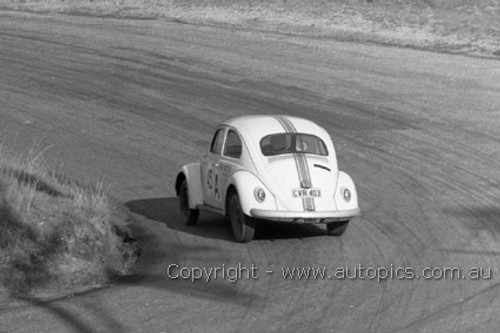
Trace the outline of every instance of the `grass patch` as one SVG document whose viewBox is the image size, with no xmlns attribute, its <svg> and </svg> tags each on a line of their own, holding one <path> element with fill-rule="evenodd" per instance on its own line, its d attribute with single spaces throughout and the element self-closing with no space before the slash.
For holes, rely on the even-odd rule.
<svg viewBox="0 0 500 333">
<path fill-rule="evenodd" d="M 336 38 L 344 40 L 367 41 L 399 46 L 492 57 L 500 56 L 500 0 L 84 0 L 0 0 L 0 8 L 39 11 L 51 11 L 83 15 L 92 15 L 104 17 L 139 18 L 152 18 L 165 17 L 192 23 L 231 24 L 259 30 L 267 30 Z"/>
<path fill-rule="evenodd" d="M 47 166 L 43 156 L 43 151 L 36 153 L 36 149 L 31 150 L 26 156 L 17 156 L 9 152 L 0 143 L 0 283 L 12 293 L 32 294 L 45 293 L 62 293 L 66 291 L 79 290 L 102 285 L 108 282 L 110 278 L 127 274 L 135 261 L 135 244 L 124 242 L 128 231 L 125 219 L 119 215 L 118 207 L 113 204 L 105 187 L 101 183 L 93 186 L 81 182 L 77 182 Z"/>
</svg>

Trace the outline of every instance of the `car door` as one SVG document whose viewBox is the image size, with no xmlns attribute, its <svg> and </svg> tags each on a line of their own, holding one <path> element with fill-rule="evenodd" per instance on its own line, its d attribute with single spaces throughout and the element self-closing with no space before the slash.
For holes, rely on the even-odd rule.
<svg viewBox="0 0 500 333">
<path fill-rule="evenodd" d="M 205 157 L 202 162 L 202 179 L 204 198 L 204 203 L 209 206 L 216 208 L 222 208 L 222 195 L 220 185 L 220 166 L 221 154 L 224 142 L 224 138 L 226 130 L 225 128 L 218 128 L 213 137 L 208 154 Z"/>
<path fill-rule="evenodd" d="M 218 178 L 220 187 L 223 191 L 227 189 L 230 178 L 233 173 L 241 168 L 241 161 L 240 161 L 243 151 L 243 144 L 242 140 L 240 136 L 235 129 L 230 129 L 227 130 L 222 156 L 219 163 L 218 172 L 219 170 Z"/>
</svg>

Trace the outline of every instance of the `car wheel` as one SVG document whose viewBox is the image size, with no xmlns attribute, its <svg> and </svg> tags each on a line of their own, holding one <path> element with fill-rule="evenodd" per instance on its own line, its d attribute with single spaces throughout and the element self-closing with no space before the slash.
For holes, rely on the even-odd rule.
<svg viewBox="0 0 500 333">
<path fill-rule="evenodd" d="M 183 180 L 180 186 L 179 191 L 179 204 L 181 216 L 183 217 L 183 222 L 187 225 L 193 225 L 197 222 L 199 215 L 199 209 L 190 209 L 189 205 L 189 201 L 188 186 L 186 180 Z"/>
<path fill-rule="evenodd" d="M 254 236 L 255 230 L 255 220 L 248 216 L 244 214 L 242 210 L 238 194 L 234 193 L 230 199 L 230 219 L 233 233 L 237 241 L 240 242 L 246 243 L 252 240 Z"/>
<path fill-rule="evenodd" d="M 335 236 L 341 236 L 346 230 L 348 226 L 349 222 L 350 221 L 343 221 L 341 222 L 332 222 L 327 224 L 327 229 L 328 235 Z"/>
</svg>

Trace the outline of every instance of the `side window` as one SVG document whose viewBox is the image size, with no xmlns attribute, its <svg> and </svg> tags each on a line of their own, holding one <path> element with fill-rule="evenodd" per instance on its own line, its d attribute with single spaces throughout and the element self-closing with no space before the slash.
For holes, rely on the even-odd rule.
<svg viewBox="0 0 500 333">
<path fill-rule="evenodd" d="M 223 139 L 224 129 L 218 129 L 214 135 L 211 145 L 210 150 L 211 153 L 216 154 L 220 154 L 222 149 Z"/>
<path fill-rule="evenodd" d="M 226 142 L 223 154 L 225 156 L 235 158 L 240 158 L 242 153 L 242 142 L 240 138 L 237 133 L 231 130 L 230 130 L 227 135 Z"/>
</svg>

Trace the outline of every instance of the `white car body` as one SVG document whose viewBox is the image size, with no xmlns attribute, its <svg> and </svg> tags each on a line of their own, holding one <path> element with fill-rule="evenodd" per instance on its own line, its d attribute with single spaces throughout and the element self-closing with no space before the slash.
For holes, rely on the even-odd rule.
<svg viewBox="0 0 500 333">
<path fill-rule="evenodd" d="M 243 215 L 251 218 L 284 222 L 319 223 L 345 222 L 360 214 L 355 186 L 349 175 L 338 170 L 335 148 L 326 130 L 312 122 L 301 118 L 286 116 L 257 115 L 234 118 L 217 127 L 208 153 L 201 162 L 188 164 L 182 167 L 176 178 L 176 188 L 178 195 L 182 181 L 187 183 L 188 206 L 191 210 L 208 209 L 228 217 L 229 199 L 232 193 L 237 193 Z"/>
</svg>

